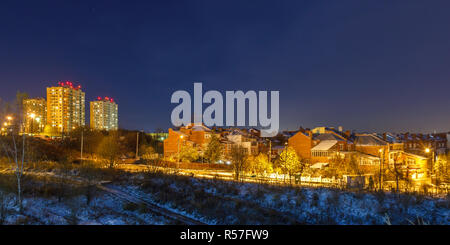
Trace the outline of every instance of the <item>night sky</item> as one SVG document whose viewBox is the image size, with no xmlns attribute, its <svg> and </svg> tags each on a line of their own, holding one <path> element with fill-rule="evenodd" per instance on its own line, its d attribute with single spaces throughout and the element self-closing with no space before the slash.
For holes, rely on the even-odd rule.
<svg viewBox="0 0 450 245">
<path fill-rule="evenodd" d="M 299 127 L 332 126 L 361 131 L 429 132 L 450 131 L 450 1 L 383 1 L 379 0 L 367 1 L 214 1 L 172 0 L 139 2 L 123 1 L 53 1 L 20 1 L 2 2 L 0 8 L 0 98 L 12 100 L 17 90 L 27 92 L 32 96 L 45 97 L 45 88 L 61 80 L 77 81 L 82 85 L 88 102 L 99 96 L 111 96 L 119 103 L 119 127 L 131 129 L 153 130 L 170 126 L 170 114 L 175 105 L 170 103 L 170 95 L 178 89 L 193 91 L 193 82 L 202 81 L 204 90 L 280 90 L 280 129 L 295 129 Z"/>
</svg>

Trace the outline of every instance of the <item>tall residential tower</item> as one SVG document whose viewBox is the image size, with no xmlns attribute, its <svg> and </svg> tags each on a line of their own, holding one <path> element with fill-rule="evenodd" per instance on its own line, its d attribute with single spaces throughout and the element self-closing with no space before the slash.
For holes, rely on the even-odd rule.
<svg viewBox="0 0 450 245">
<path fill-rule="evenodd" d="M 75 86 L 72 82 L 67 81 L 58 83 L 59 86 L 51 87 L 47 87 L 47 125 L 57 129 L 57 132 L 61 133 L 65 133 L 69 132 L 77 127 L 85 125 L 85 93 L 81 89 L 80 85 Z"/>
<path fill-rule="evenodd" d="M 90 101 L 90 128 L 97 130 L 118 130 L 118 106 L 112 98 L 107 97 L 103 98 L 99 97 L 98 96 L 97 101 Z"/>
</svg>

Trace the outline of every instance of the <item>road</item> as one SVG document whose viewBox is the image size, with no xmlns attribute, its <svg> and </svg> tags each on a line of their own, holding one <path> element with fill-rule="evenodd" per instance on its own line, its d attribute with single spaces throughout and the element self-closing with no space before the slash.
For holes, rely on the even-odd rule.
<svg viewBox="0 0 450 245">
<path fill-rule="evenodd" d="M 198 178 L 213 179 L 217 179 L 229 181 L 234 181 L 234 175 L 232 171 L 228 170 L 206 169 L 199 170 L 197 169 L 189 169 L 161 167 L 152 166 L 141 164 L 121 164 L 116 167 L 129 172 L 144 172 L 150 169 L 155 170 L 160 170 L 166 172 L 173 172 L 180 175 L 190 176 Z M 244 176 L 240 178 L 240 182 L 259 183 L 269 183 L 279 185 L 290 185 L 313 187 L 338 187 L 338 183 L 316 182 L 303 182 L 295 184 L 294 178 L 292 180 L 292 184 L 289 184 L 289 179 L 283 180 L 282 178 L 258 177 Z"/>
</svg>

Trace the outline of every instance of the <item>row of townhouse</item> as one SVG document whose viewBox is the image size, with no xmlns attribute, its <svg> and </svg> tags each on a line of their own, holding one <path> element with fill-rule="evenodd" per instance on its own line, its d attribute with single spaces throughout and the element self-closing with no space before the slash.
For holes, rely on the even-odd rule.
<svg viewBox="0 0 450 245">
<path fill-rule="evenodd" d="M 221 128 L 213 128 L 211 129 L 201 124 L 192 124 L 175 129 L 169 128 L 167 137 L 164 141 L 164 157 L 172 157 L 177 155 L 181 147 L 188 145 L 193 147 L 201 153 L 205 150 L 213 134 L 214 134 L 218 137 L 223 149 L 224 157 L 228 156 L 233 146 L 236 145 L 240 146 L 246 149 L 247 153 L 255 155 L 259 153 L 261 149 L 261 139 L 259 136 L 259 131 L 255 129 Z"/>
<path fill-rule="evenodd" d="M 432 169 L 431 168 L 432 159 L 436 159 L 437 155 L 446 153 L 448 149 L 448 136 L 446 133 L 442 134 L 391 134 L 387 133 L 381 134 L 369 133 L 361 134 L 345 132 L 340 127 L 338 131 L 334 128 L 322 127 L 310 130 L 301 128 L 295 132 L 289 132 L 288 145 L 294 149 L 299 157 L 304 161 L 310 162 L 313 168 L 319 168 L 328 165 L 333 158 L 338 157 L 349 159 L 354 158 L 363 170 L 368 173 L 373 173 L 379 170 L 379 166 L 390 167 L 394 165 L 406 173 L 414 179 L 425 179 L 430 178 Z"/>
</svg>

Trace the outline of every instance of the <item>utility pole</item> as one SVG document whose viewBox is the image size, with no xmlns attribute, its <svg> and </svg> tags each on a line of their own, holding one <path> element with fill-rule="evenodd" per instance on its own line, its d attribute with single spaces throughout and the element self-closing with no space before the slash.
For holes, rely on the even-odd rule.
<svg viewBox="0 0 450 245">
<path fill-rule="evenodd" d="M 137 132 L 136 147 L 136 161 L 138 159 L 138 155 L 139 141 L 139 131 Z"/>
<path fill-rule="evenodd" d="M 82 163 L 83 159 L 83 153 L 84 137 L 84 129 L 82 129 L 81 134 L 81 148 L 80 153 L 81 151 L 80 158 L 80 163 Z"/>
</svg>

